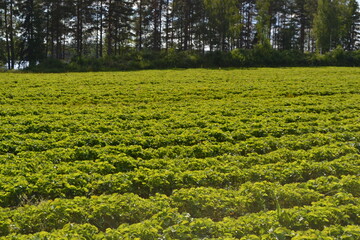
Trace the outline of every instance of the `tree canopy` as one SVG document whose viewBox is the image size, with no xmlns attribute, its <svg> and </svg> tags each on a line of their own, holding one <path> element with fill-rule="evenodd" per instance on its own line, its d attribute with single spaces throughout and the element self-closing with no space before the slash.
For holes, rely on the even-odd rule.
<svg viewBox="0 0 360 240">
<path fill-rule="evenodd" d="M 0 62 L 12 70 L 16 61 L 27 61 L 31 66 L 45 59 L 59 59 L 68 61 L 85 57 L 94 58 L 123 55 L 128 52 L 150 50 L 155 52 L 182 51 L 194 51 L 200 54 L 217 51 L 228 52 L 237 49 L 253 49 L 259 46 L 280 50 L 293 50 L 301 52 L 312 52 L 325 53 L 340 47 L 347 51 L 353 51 L 359 49 L 359 12 L 357 0 L 74 0 L 0 0 Z"/>
</svg>

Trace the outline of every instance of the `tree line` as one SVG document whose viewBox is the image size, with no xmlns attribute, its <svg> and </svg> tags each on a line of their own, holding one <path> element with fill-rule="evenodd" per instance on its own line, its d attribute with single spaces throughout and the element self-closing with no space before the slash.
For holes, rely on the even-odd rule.
<svg viewBox="0 0 360 240">
<path fill-rule="evenodd" d="M 357 0 L 0 0 L 0 62 L 9 69 L 13 69 L 16 61 L 27 61 L 31 67 L 45 59 L 70 60 L 88 58 L 100 59 L 111 56 L 122 56 L 130 51 L 173 52 L 195 52 L 200 55 L 215 52 L 229 52 L 239 49 L 253 49 L 259 46 L 281 51 L 290 50 L 302 53 L 307 52 L 326 53 L 338 47 L 348 51 L 353 51 L 359 49 L 359 21 L 360 17 Z"/>
</svg>

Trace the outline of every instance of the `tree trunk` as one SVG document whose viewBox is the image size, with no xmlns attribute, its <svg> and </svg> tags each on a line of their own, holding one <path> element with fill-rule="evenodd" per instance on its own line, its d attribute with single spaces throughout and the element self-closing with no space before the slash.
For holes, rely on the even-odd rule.
<svg viewBox="0 0 360 240">
<path fill-rule="evenodd" d="M 5 33 L 6 47 L 7 59 L 7 63 L 8 69 L 11 69 L 11 55 L 10 50 L 9 33 L 8 18 L 7 7 L 7 3 L 5 0 L 4 13 Z"/>
<path fill-rule="evenodd" d="M 77 17 L 76 32 L 76 42 L 77 46 L 76 50 L 77 52 L 77 56 L 81 58 L 82 56 L 82 17 L 83 13 L 82 8 L 82 0 L 77 0 L 76 13 Z"/>
<path fill-rule="evenodd" d="M 29 29 L 30 31 L 28 41 L 28 56 L 29 66 L 32 67 L 36 65 L 36 60 L 37 60 L 35 55 L 34 48 L 35 41 L 34 26 L 34 4 L 33 0 L 30 0 L 30 7 L 29 11 L 31 16 L 30 15 L 29 25 Z"/>
<path fill-rule="evenodd" d="M 252 19 L 251 8 L 252 7 L 248 6 L 247 10 L 247 14 L 246 31 L 246 41 L 245 45 L 247 49 L 250 49 L 251 47 L 251 33 Z"/>
<path fill-rule="evenodd" d="M 107 49 L 107 53 L 109 56 L 112 55 L 112 24 L 112 17 L 113 13 L 112 0 L 109 0 L 109 4 L 108 21 L 108 27 L 107 44 L 108 44 Z"/>
<path fill-rule="evenodd" d="M 103 55 L 103 0 L 100 0 L 100 32 L 99 49 L 99 56 L 102 57 Z"/>
<path fill-rule="evenodd" d="M 15 63 L 15 45 L 14 40 L 13 17 L 13 0 L 11 0 L 10 3 L 10 32 L 9 30 L 10 44 L 11 60 L 10 69 L 14 69 Z"/>
<path fill-rule="evenodd" d="M 143 39 L 142 38 L 143 30 L 142 26 L 143 28 L 143 0 L 140 0 L 139 3 L 139 23 L 137 24 L 139 24 L 138 28 L 139 26 L 138 33 L 138 50 L 142 50 L 142 48 L 143 42 L 142 44 Z"/>
<path fill-rule="evenodd" d="M 47 6 L 46 19 L 46 23 L 45 40 L 45 57 L 48 57 L 49 45 L 49 33 L 50 21 L 49 17 L 50 13 L 49 14 L 50 10 L 49 6 Z"/>
<path fill-rule="evenodd" d="M 190 5 L 189 1 L 185 1 L 184 21 L 184 45 L 183 49 L 184 51 L 188 50 L 189 37 L 189 33 L 190 17 Z"/>
<path fill-rule="evenodd" d="M 169 46 L 169 34 L 170 18 L 170 5 L 169 0 L 167 0 L 166 3 L 166 12 L 165 33 L 165 50 L 167 53 Z"/>
<path fill-rule="evenodd" d="M 161 21 L 162 3 L 158 1 L 160 0 L 153 0 L 153 15 L 154 13 L 153 19 L 154 23 L 153 36 L 153 50 L 159 51 L 161 48 L 161 29 L 160 31 L 161 25 Z"/>
<path fill-rule="evenodd" d="M 300 51 L 303 52 L 304 52 L 305 44 L 305 36 L 306 20 L 304 4 L 302 4 L 300 8 L 300 39 L 299 37 L 300 44 L 299 42 L 300 47 Z"/>
</svg>

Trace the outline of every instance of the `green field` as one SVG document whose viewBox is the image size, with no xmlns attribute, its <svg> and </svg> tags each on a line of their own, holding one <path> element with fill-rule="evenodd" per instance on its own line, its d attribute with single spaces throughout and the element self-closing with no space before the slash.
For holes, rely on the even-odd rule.
<svg viewBox="0 0 360 240">
<path fill-rule="evenodd" d="M 127 72 L 50 74 L 1 73 L 0 78 L 0 239 L 236 239 L 360 239 L 360 68 L 306 68 L 266 69 L 232 70 L 162 70 Z"/>
</svg>

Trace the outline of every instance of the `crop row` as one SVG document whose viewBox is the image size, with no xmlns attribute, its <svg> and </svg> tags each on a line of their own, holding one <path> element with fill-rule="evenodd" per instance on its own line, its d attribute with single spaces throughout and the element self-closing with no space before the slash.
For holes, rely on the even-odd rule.
<svg viewBox="0 0 360 240">
<path fill-rule="evenodd" d="M 176 234 L 170 234 L 168 233 L 174 229 L 163 229 L 158 225 L 152 225 L 148 224 L 141 224 L 133 225 L 130 227 L 124 226 L 124 229 L 113 230 L 109 230 L 104 233 L 99 231 L 96 227 L 90 224 L 66 224 L 63 229 L 57 230 L 51 232 L 42 232 L 28 235 L 12 234 L 5 237 L 0 237 L 0 239 L 9 240 L 56 240 L 79 239 L 111 240 L 130 239 L 151 239 L 155 238 L 162 239 L 175 239 L 197 239 L 199 231 L 189 230 L 189 226 L 185 226 L 180 231 L 184 232 L 176 235 L 180 235 L 175 237 L 173 236 Z M 200 236 L 206 236 L 205 238 L 210 239 L 208 236 L 219 236 L 215 239 L 234 240 L 240 239 L 243 240 L 262 240 L 260 239 L 275 240 L 281 239 L 286 240 L 315 240 L 324 239 L 328 240 L 339 239 L 349 239 L 351 240 L 360 238 L 360 226 L 356 225 L 346 225 L 348 226 L 334 225 L 328 226 L 321 230 L 316 230 L 312 229 L 304 231 L 295 231 L 282 227 L 272 228 L 268 230 L 268 233 L 260 235 L 247 234 L 240 238 L 231 237 L 234 235 L 239 235 L 235 232 L 234 234 L 230 231 L 223 231 L 216 229 L 212 230 L 212 231 L 207 228 L 212 228 L 211 223 L 207 218 L 203 220 L 199 220 L 192 224 L 192 227 L 202 228 L 209 231 L 205 234 L 200 234 Z"/>
<path fill-rule="evenodd" d="M 222 166 L 232 165 L 242 169 L 249 168 L 261 164 L 268 164 L 281 162 L 286 163 L 305 160 L 312 162 L 331 161 L 350 154 L 358 154 L 360 146 L 355 142 L 338 142 L 316 147 L 306 151 L 302 149 L 298 150 L 292 150 L 285 148 L 275 149 L 266 153 L 257 153 L 256 149 L 265 148 L 269 148 L 277 143 L 264 143 L 259 142 L 255 143 L 247 142 L 245 146 L 248 150 L 240 150 L 240 145 L 235 146 L 231 146 L 224 144 L 213 144 L 205 143 L 191 147 L 182 147 L 162 148 L 157 150 L 151 149 L 143 149 L 139 146 L 119 147 L 108 147 L 98 148 L 85 146 L 72 149 L 57 148 L 41 152 L 26 151 L 15 155 L 11 154 L 0 156 L 0 174 L 8 176 L 12 176 L 25 175 L 30 175 L 33 173 L 68 173 L 81 171 L 87 173 L 98 173 L 103 175 L 121 172 L 128 172 L 140 167 L 156 169 L 181 170 L 202 170 L 210 167 L 215 168 L 220 170 Z M 152 152 L 153 158 L 135 158 L 130 155 L 151 155 Z M 221 155 L 215 157 L 211 156 L 210 152 L 215 152 Z M 203 157 L 199 158 L 192 157 L 195 153 Z M 310 141 L 322 141 L 319 139 L 313 139 Z M 204 155 L 210 155 L 210 157 L 202 156 Z M 27 159 L 32 159 L 31 163 Z M 324 139 L 328 141 L 329 137 Z"/>
<path fill-rule="evenodd" d="M 187 130 L 194 131 L 198 131 L 203 134 L 214 129 L 219 128 L 225 131 L 232 131 L 240 129 L 250 136 L 259 136 L 254 130 L 261 130 L 264 135 L 281 136 L 281 130 L 283 129 L 285 133 L 296 135 L 312 132 L 320 132 L 325 131 L 334 132 L 349 128 L 356 127 L 356 121 L 357 109 L 348 110 L 343 110 L 336 113 L 319 113 L 315 114 L 299 112 L 294 112 L 288 109 L 286 113 L 270 113 L 265 110 L 263 114 L 257 115 L 251 115 L 247 112 L 236 113 L 236 110 L 220 110 L 208 115 L 196 111 L 190 114 L 184 110 L 174 113 L 172 109 L 162 110 L 158 113 L 154 109 L 145 110 L 149 116 L 138 116 L 139 119 L 135 119 L 137 115 L 145 113 L 135 113 L 133 118 L 131 114 L 118 114 L 115 109 L 110 108 L 99 113 L 95 112 L 86 114 L 77 113 L 69 114 L 56 114 L 44 113 L 34 116 L 31 112 L 16 116 L 2 116 L 3 120 L 0 129 L 0 133 L 18 133 L 22 134 L 43 133 L 69 133 L 82 132 L 105 133 L 115 133 L 137 129 L 141 129 L 147 134 L 151 135 L 153 130 L 162 132 L 164 125 L 169 133 L 178 134 L 182 129 L 186 135 Z"/>
<path fill-rule="evenodd" d="M 254 212 L 273 210 L 279 207 L 290 208 L 297 206 L 309 205 L 323 198 L 324 194 L 333 196 L 343 193 L 351 196 L 360 197 L 359 191 L 360 181 L 356 177 L 348 176 L 341 179 L 325 177 L 307 182 L 301 185 L 295 184 L 282 185 L 267 182 L 251 183 L 245 183 L 237 190 L 214 189 L 210 187 L 206 188 L 202 187 L 198 188 L 182 189 L 173 192 L 172 196 L 158 195 L 145 199 L 141 198 L 134 194 L 94 196 L 90 198 L 82 197 L 77 197 L 73 199 L 59 199 L 42 202 L 38 205 L 30 205 L 14 209 L 2 209 L 0 221 L 2 225 L 2 236 L 11 232 L 30 233 L 60 228 L 65 224 L 70 222 L 77 223 L 90 223 L 103 230 L 116 227 L 122 223 L 137 222 L 143 221 L 162 208 L 170 206 L 177 209 L 181 212 L 185 212 L 196 218 L 207 217 L 217 221 L 227 216 L 238 217 Z M 324 182 L 328 183 L 326 193 L 319 193 L 324 191 Z"/>
<path fill-rule="evenodd" d="M 134 158 L 148 159 L 161 158 L 187 158 L 191 157 L 202 158 L 219 156 L 224 154 L 240 156 L 247 156 L 254 153 L 261 154 L 266 154 L 276 150 L 284 148 L 295 151 L 300 150 L 306 150 L 312 153 L 317 151 L 320 146 L 332 148 L 334 153 L 330 153 L 330 159 L 325 155 L 321 160 L 330 160 L 336 156 L 337 148 L 344 147 L 344 144 L 353 148 L 352 152 L 360 152 L 360 134 L 356 132 L 332 133 L 325 134 L 315 133 L 307 134 L 297 138 L 287 135 L 280 138 L 269 137 L 259 138 L 251 138 L 246 140 L 233 142 L 220 141 L 227 136 L 219 132 L 213 134 L 216 140 L 210 137 L 206 140 L 195 135 L 185 137 L 192 143 L 186 144 L 180 140 L 181 136 L 177 138 L 168 137 L 153 137 L 154 142 L 149 142 L 141 137 L 135 138 L 126 144 L 121 143 L 121 139 L 126 138 L 121 135 L 113 136 L 100 136 L 92 135 L 80 138 L 61 139 L 57 140 L 52 135 L 52 139 L 43 140 L 41 135 L 37 138 L 17 138 L 14 136 L 4 137 L 0 144 L 0 151 L 4 154 L 0 156 L 0 163 L 8 161 L 2 159 L 11 155 L 25 155 L 34 152 L 34 156 L 41 156 L 46 160 L 54 163 L 81 160 L 94 160 L 100 157 L 99 155 L 114 154 L 119 154 L 123 153 Z M 169 145 L 162 146 L 166 140 Z"/>
<path fill-rule="evenodd" d="M 235 188 L 248 181 L 254 182 L 261 181 L 279 182 L 283 184 L 298 182 L 303 182 L 323 176 L 332 176 L 339 177 L 343 175 L 357 175 L 360 171 L 359 156 L 350 154 L 335 160 L 327 162 L 320 162 L 298 161 L 286 163 L 280 162 L 276 163 L 256 165 L 250 168 L 241 169 L 236 166 L 229 165 L 219 166 L 218 169 L 214 168 L 207 168 L 202 170 L 166 169 L 155 169 L 140 167 L 128 172 L 121 172 L 103 175 L 96 173 L 85 173 L 81 171 L 67 173 L 65 168 L 65 172 L 34 173 L 27 176 L 1 176 L 0 206 L 4 207 L 17 206 L 23 203 L 37 201 L 43 199 L 52 199 L 60 197 L 70 198 L 76 196 L 87 196 L 104 194 L 132 192 L 144 197 L 158 193 L 163 193 L 169 195 L 176 189 L 202 186 L 206 187 L 225 188 Z M 89 162 L 88 168 L 101 167 L 101 164 L 92 166 Z M 126 166 L 127 162 L 121 163 Z"/>
<path fill-rule="evenodd" d="M 326 197 L 310 205 L 296 207 L 285 209 L 278 206 L 275 210 L 264 211 L 243 215 L 236 218 L 227 217 L 217 222 L 207 217 L 197 218 L 186 212 L 179 212 L 179 209 L 169 206 L 166 196 L 158 195 L 148 200 L 141 199 L 135 195 L 129 194 L 121 196 L 104 196 L 96 198 L 76 198 L 72 201 L 66 200 L 58 200 L 44 203 L 36 207 L 18 208 L 16 212 L 12 212 L 12 217 L 1 221 L 2 235 L 7 235 L 5 239 L 35 239 L 35 237 L 42 239 L 54 238 L 58 234 L 63 234 L 67 229 L 70 236 L 81 236 L 87 239 L 133 239 L 137 238 L 144 239 L 183 239 L 228 237 L 229 239 L 240 238 L 253 235 L 260 236 L 266 239 L 278 239 L 281 235 L 283 239 L 314 233 L 339 236 L 343 235 L 347 231 L 355 236 L 360 228 L 355 226 L 360 224 L 360 209 L 358 199 L 349 194 L 339 193 L 330 197 Z M 43 231 L 34 235 L 25 235 L 33 233 Z M 8 213 L 2 211 L 2 217 Z M 329 231 L 329 229 L 337 229 L 337 231 Z"/>
<path fill-rule="evenodd" d="M 358 124 L 346 125 L 345 126 L 340 124 L 339 129 L 332 129 L 333 127 L 322 126 L 317 129 L 313 127 L 301 128 L 298 126 L 278 127 L 267 129 L 261 126 L 254 127 L 249 131 L 233 126 L 220 126 L 214 129 L 205 129 L 181 130 L 175 131 L 168 129 L 166 131 L 157 129 L 117 131 L 108 133 L 101 133 L 82 131 L 75 133 L 58 132 L 48 133 L 33 133 L 29 134 L 11 133 L 4 133 L 0 135 L 0 154 L 17 154 L 23 151 L 34 151 L 39 152 L 59 148 L 70 148 L 86 146 L 95 147 L 118 146 L 128 147 L 131 146 L 137 146 L 144 150 L 149 149 L 156 150 L 170 147 L 181 146 L 185 148 L 194 147 L 203 143 L 216 144 L 221 144 L 238 148 L 245 153 L 250 151 L 253 144 L 255 146 L 253 151 L 262 152 L 267 152 L 275 148 L 301 149 L 308 150 L 315 146 L 319 146 L 331 143 L 347 141 L 359 141 L 359 137 L 360 128 Z M 264 145 L 264 150 L 256 149 L 257 145 Z M 143 156 L 139 155 L 138 157 L 147 158 L 152 157 L 147 154 Z M 224 130 L 219 128 L 236 128 Z"/>
</svg>

